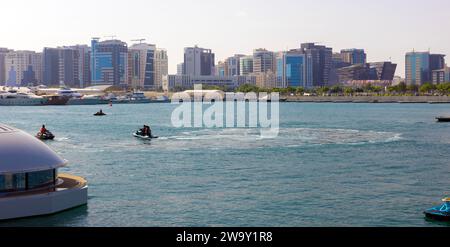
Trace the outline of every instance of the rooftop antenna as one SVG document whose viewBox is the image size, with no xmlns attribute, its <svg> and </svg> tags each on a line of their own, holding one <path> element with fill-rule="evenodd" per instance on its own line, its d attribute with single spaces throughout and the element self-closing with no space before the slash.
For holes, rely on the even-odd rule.
<svg viewBox="0 0 450 247">
<path fill-rule="evenodd" d="M 144 40 L 145 41 L 147 40 L 145 39 L 135 39 L 130 41 L 135 42 L 139 42 L 139 44 L 142 44 Z"/>
<path fill-rule="evenodd" d="M 105 38 L 111 38 L 109 39 L 113 40 L 118 36 L 114 35 L 108 35 L 110 36 L 105 36 Z"/>
</svg>

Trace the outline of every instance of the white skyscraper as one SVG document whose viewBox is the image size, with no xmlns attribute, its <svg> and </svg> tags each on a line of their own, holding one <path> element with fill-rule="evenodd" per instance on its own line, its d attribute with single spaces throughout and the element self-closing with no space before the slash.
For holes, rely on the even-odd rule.
<svg viewBox="0 0 450 247">
<path fill-rule="evenodd" d="M 12 51 L 7 54 L 5 58 L 5 63 L 6 85 L 9 86 L 26 86 L 30 84 L 37 84 L 42 82 L 42 53 L 37 53 L 33 51 Z"/>
<path fill-rule="evenodd" d="M 168 58 L 167 51 L 164 49 L 157 49 L 155 53 L 155 89 L 159 90 L 162 89 L 163 83 L 163 78 L 168 75 Z"/>
</svg>

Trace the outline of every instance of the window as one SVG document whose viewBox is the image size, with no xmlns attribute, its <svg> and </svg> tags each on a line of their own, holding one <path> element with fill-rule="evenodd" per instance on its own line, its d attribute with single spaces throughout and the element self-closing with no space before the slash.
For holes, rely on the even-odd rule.
<svg viewBox="0 0 450 247">
<path fill-rule="evenodd" d="M 0 175 L 0 192 L 5 192 L 14 191 L 25 190 L 26 188 L 26 175 L 24 174 L 3 174 L 5 175 Z"/>
<path fill-rule="evenodd" d="M 52 184 L 54 183 L 54 179 L 56 178 L 56 174 L 55 170 L 49 170 L 45 171 L 42 171 L 30 173 L 28 175 L 28 189 L 32 189 Z"/>
</svg>

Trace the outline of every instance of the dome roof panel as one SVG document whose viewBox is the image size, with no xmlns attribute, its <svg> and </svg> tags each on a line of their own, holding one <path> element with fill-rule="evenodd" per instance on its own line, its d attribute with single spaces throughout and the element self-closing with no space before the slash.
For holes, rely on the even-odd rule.
<svg viewBox="0 0 450 247">
<path fill-rule="evenodd" d="M 67 162 L 59 156 L 45 144 L 38 139 L 20 130 L 4 125 L 0 124 L 0 174 L 11 173 L 21 173 L 48 170 L 65 166 Z"/>
</svg>

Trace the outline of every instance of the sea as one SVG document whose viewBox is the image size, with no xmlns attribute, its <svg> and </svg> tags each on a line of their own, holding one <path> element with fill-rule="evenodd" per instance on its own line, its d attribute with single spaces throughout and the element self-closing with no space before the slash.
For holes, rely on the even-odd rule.
<svg viewBox="0 0 450 247">
<path fill-rule="evenodd" d="M 0 222 L 0 226 L 141 227 L 191 226 L 244 227 L 250 226 L 273 227 L 333 227 L 386 226 L 390 227 L 423 226 L 437 227 L 450 225 L 425 219 L 423 211 L 440 203 L 442 198 L 450 195 L 450 123 L 436 123 L 436 116 L 450 115 L 450 105 L 426 104 L 280 103 L 280 127 L 278 137 L 265 139 L 257 128 L 202 128 L 174 127 L 171 120 L 176 104 L 156 104 L 97 106 L 0 107 L 0 122 L 23 130 L 34 136 L 43 123 L 56 135 L 56 139 L 45 143 L 70 163 L 59 171 L 85 177 L 89 183 L 89 196 L 88 205 L 53 215 Z M 147 140 L 136 139 L 132 134 L 145 124 L 150 126 L 159 139 Z M 93 116 L 101 107 L 108 115 L 104 117 Z"/>
</svg>

